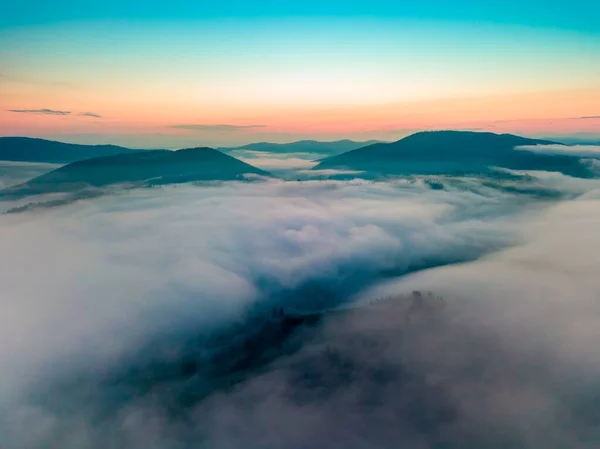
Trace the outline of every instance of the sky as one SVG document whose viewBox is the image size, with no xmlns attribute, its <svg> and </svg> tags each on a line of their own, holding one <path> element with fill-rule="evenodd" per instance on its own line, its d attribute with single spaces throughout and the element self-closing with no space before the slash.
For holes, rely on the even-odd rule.
<svg viewBox="0 0 600 449">
<path fill-rule="evenodd" d="M 287 142 L 301 139 L 334 140 L 344 138 L 393 140 L 424 129 L 459 129 L 517 133 L 525 135 L 600 141 L 600 4 L 592 0 L 555 1 L 551 0 L 458 1 L 432 0 L 409 2 L 374 0 L 368 2 L 338 1 L 275 2 L 223 1 L 114 1 L 94 2 L 38 0 L 34 2 L 10 2 L 0 17 L 0 135 L 25 135 L 81 143 L 112 143 L 142 148 L 239 145 L 259 141 Z"/>
</svg>

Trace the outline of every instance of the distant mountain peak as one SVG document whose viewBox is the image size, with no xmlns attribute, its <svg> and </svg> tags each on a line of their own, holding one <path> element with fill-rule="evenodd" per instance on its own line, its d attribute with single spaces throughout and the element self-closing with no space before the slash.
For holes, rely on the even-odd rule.
<svg viewBox="0 0 600 449">
<path fill-rule="evenodd" d="M 27 162 L 68 163 L 89 158 L 107 156 L 126 153 L 131 153 L 145 150 L 137 150 L 108 144 L 106 145 L 84 145 L 67 143 L 38 138 L 24 137 L 0 137 L 0 160 L 6 161 Z"/>
<path fill-rule="evenodd" d="M 242 179 L 243 175 L 250 174 L 270 176 L 267 172 L 214 149 L 205 147 L 182 149 L 177 151 L 163 150 L 151 150 L 120 154 L 77 161 L 33 179 L 25 183 L 2 191 L 7 196 L 22 196 L 54 192 L 71 192 L 88 188 L 100 188 L 115 184 L 134 185 L 132 186 L 148 184 L 158 185 L 199 181 L 221 181 Z"/>
<path fill-rule="evenodd" d="M 357 142 L 347 139 L 342 140 L 330 141 L 303 140 L 287 143 L 276 143 L 262 142 L 252 143 L 236 147 L 226 148 L 221 148 L 224 152 L 247 151 L 256 151 L 278 153 L 312 153 L 321 154 L 325 156 L 335 155 L 378 142 L 373 140 L 362 142 Z"/>
<path fill-rule="evenodd" d="M 516 150 L 516 146 L 529 145 L 552 144 L 557 142 L 528 138 L 511 134 L 499 134 L 488 132 L 449 130 L 434 130 L 415 133 L 395 142 L 373 144 L 322 160 L 314 169 L 347 169 L 358 170 L 372 174 L 436 174 L 481 173 L 489 172 L 493 166 L 519 170 L 540 170 L 557 171 L 574 176 L 583 177 L 591 176 L 590 172 L 580 163 L 578 158 L 568 155 L 561 156 L 540 154 Z"/>
</svg>

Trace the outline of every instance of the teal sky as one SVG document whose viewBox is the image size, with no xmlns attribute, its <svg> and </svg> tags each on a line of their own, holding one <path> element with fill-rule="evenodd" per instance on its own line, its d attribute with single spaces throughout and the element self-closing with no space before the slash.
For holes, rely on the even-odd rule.
<svg viewBox="0 0 600 449">
<path fill-rule="evenodd" d="M 454 0 L 434 0 L 412 1 L 384 0 L 356 1 L 349 0 L 259 1 L 232 0 L 214 1 L 174 0 L 166 2 L 161 0 L 104 0 L 100 2 L 73 0 L 39 0 L 33 1 L 9 2 L 3 5 L 0 26 L 7 28 L 35 24 L 47 24 L 78 20 L 178 20 L 228 18 L 270 18 L 307 16 L 312 17 L 372 17 L 461 21 L 518 24 L 535 27 L 548 27 L 570 29 L 585 32 L 598 32 L 598 17 L 600 5 L 595 0 L 572 0 L 568 2 L 561 0 Z"/>
</svg>

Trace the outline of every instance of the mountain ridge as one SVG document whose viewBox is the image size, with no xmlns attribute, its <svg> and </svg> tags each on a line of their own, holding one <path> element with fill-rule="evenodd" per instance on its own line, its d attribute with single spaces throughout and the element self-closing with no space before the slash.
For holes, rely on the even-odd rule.
<svg viewBox="0 0 600 449">
<path fill-rule="evenodd" d="M 559 171 L 566 174 L 579 177 L 591 177 L 589 171 L 579 162 L 579 158 L 569 155 L 552 155 L 519 150 L 515 147 L 530 145 L 550 145 L 559 143 L 550 140 L 532 139 L 511 134 L 497 134 L 489 132 L 455 131 L 425 131 L 410 135 L 398 141 L 390 143 L 379 143 L 353 150 L 321 160 L 312 170 L 333 169 L 350 169 L 382 174 L 395 173 L 427 174 L 480 173 L 490 171 L 493 166 L 517 170 L 536 170 Z"/>
<path fill-rule="evenodd" d="M 88 188 L 100 188 L 117 184 L 146 185 L 159 185 L 200 181 L 217 180 L 221 181 L 241 179 L 243 174 L 253 174 L 263 176 L 271 176 L 267 172 L 214 149 L 205 147 L 198 147 L 174 151 L 168 150 L 149 150 L 87 159 L 71 163 L 21 184 L 4 190 L 0 193 L 11 196 L 22 196 L 46 193 L 70 192 Z"/>
<path fill-rule="evenodd" d="M 148 151 L 143 149 L 133 149 L 116 145 L 106 144 L 93 145 L 75 144 L 39 138 L 27 137 L 9 137 L 0 137 L 0 160 L 4 161 L 21 162 L 69 163 L 90 158 L 116 155 L 126 153 L 132 153 L 140 151 Z"/>
<path fill-rule="evenodd" d="M 376 140 L 371 140 L 360 142 L 347 139 L 340 139 L 342 140 L 330 141 L 304 140 L 286 143 L 257 142 L 235 147 L 217 148 L 225 152 L 244 151 L 260 151 L 278 153 L 316 153 L 325 155 L 344 152 L 359 148 L 379 142 Z"/>
</svg>

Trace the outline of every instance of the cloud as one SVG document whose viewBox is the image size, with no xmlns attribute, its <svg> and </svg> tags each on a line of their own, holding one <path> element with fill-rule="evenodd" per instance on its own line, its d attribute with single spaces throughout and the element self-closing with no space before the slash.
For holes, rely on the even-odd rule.
<svg viewBox="0 0 600 449">
<path fill-rule="evenodd" d="M 88 117 L 98 118 L 102 118 L 102 116 L 98 114 L 90 112 L 83 112 L 78 114 L 78 115 Z"/>
<path fill-rule="evenodd" d="M 300 174 L 307 176 L 311 178 L 328 178 L 338 176 L 358 176 L 366 172 L 360 170 L 338 169 L 321 169 L 319 170 L 301 170 Z"/>
<path fill-rule="evenodd" d="M 289 158 L 267 157 L 239 157 L 237 158 L 247 163 L 268 171 L 287 170 L 294 170 L 308 168 L 315 166 L 317 163 L 313 161 L 304 159 L 291 157 Z"/>
<path fill-rule="evenodd" d="M 287 172 L 310 168 L 318 164 L 314 160 L 320 155 L 312 153 L 282 153 L 241 149 L 237 150 L 229 151 L 229 154 L 247 163 L 268 171 L 276 172 L 281 171 Z"/>
<path fill-rule="evenodd" d="M 14 314 L 24 313 L 20 327 L 3 326 L 1 332 L 27 332 L 23 344 L 41 345 L 54 320 L 62 323 L 53 335 L 62 341 L 56 348 L 67 349 L 81 339 L 73 338 L 78 332 L 93 333 L 112 323 L 119 328 L 129 312 L 138 308 L 141 315 L 166 308 L 172 316 L 203 322 L 207 311 L 247 302 L 260 292 L 264 298 L 275 292 L 292 289 L 319 277 L 330 278 L 343 291 L 342 280 L 357 269 L 354 282 L 364 282 L 379 270 L 422 263 L 422 257 L 433 257 L 440 247 L 471 246 L 471 239 L 480 234 L 492 247 L 505 243 L 503 234 L 487 234 L 485 223 L 463 223 L 449 218 L 457 208 L 465 211 L 487 207 L 483 196 L 470 200 L 471 193 L 446 199 L 432 197 L 426 187 L 406 184 L 386 184 L 322 182 L 290 183 L 276 181 L 257 184 L 227 183 L 214 187 L 141 190 L 49 210 L 1 217 L 3 229 L 9 238 L 3 240 L 0 265 L 7 267 L 12 256 L 14 269 L 0 270 L 6 274 L 22 273 L 20 280 L 3 283 L 2 298 L 9 298 L 12 305 L 23 304 Z M 56 261 L 57 271 L 45 274 L 39 272 L 56 250 L 65 255 Z M 33 316 L 26 314 L 42 298 L 55 312 L 38 310 Z M 412 243 L 410 235 L 429 231 L 430 239 Z M 34 279 L 39 289 L 29 290 L 27 279 Z M 190 315 L 186 308 L 197 304 L 197 313 Z M 23 264 L 35 263 L 28 275 Z M 465 253 L 479 254 L 477 245 Z M 13 341 L 15 336 L 5 335 L 4 341 Z M 133 330 L 136 326 L 128 325 L 121 330 Z M 109 263 L 114 258 L 121 261 L 117 264 Z M 141 317 L 137 324 L 147 325 Z M 102 314 L 111 317 L 104 322 Z M 83 273 L 96 273 L 90 278 Z M 81 319 L 70 321 L 79 314 Z M 25 346 L 19 352 L 26 354 Z"/>
<path fill-rule="evenodd" d="M 269 368 L 236 389 L 201 402 L 195 410 L 193 417 L 213 416 L 207 431 L 214 446 L 234 446 L 250 441 L 275 448 L 280 440 L 306 447 L 316 445 L 370 447 L 399 441 L 408 447 L 435 448 L 442 439 L 445 446 L 491 448 L 525 441 L 528 448 L 564 447 L 593 448 L 598 434 L 596 429 L 600 351 L 596 344 L 600 335 L 600 307 L 597 302 L 598 281 L 595 268 L 600 264 L 600 240 L 595 237 L 600 221 L 600 193 L 596 190 L 575 201 L 562 203 L 539 215 L 519 215 L 519 226 L 527 237 L 523 244 L 470 263 L 433 269 L 379 286 L 361 295 L 367 301 L 392 295 L 390 299 L 346 315 L 333 315 L 320 326 L 296 337 L 305 343 L 297 352 L 285 347 L 282 352 L 290 355 L 275 361 Z M 436 322 L 419 321 L 406 328 L 404 324 L 412 290 L 431 290 L 445 297 L 447 306 Z M 581 253 L 581 243 L 592 240 L 592 245 Z"/>
<path fill-rule="evenodd" d="M 0 189 L 8 188 L 8 187 L 20 184 L 43 174 L 51 171 L 60 167 L 61 164 L 24 162 L 0 161 Z"/>
<path fill-rule="evenodd" d="M 171 128 L 176 129 L 180 129 L 194 131 L 238 131 L 246 129 L 261 128 L 265 128 L 267 125 L 243 125 L 221 124 L 210 125 L 206 124 L 181 124 L 179 125 L 172 125 Z"/>
<path fill-rule="evenodd" d="M 533 152 L 547 154 L 566 155 L 570 155 L 584 157 L 600 157 L 600 145 L 571 145 L 550 144 L 546 145 L 526 145 L 517 147 L 514 149 Z"/>
<path fill-rule="evenodd" d="M 65 111 L 49 109 L 14 109 L 9 112 L 22 113 L 36 114 L 49 115 L 55 115 L 64 116 L 71 115 L 73 111 Z M 98 114 L 91 112 L 82 112 L 77 114 L 79 116 L 98 118 L 102 118 L 102 116 Z"/>
<path fill-rule="evenodd" d="M 527 180 L 529 187 L 557 189 L 579 199 L 548 206 L 548 201 L 516 193 L 509 181 L 469 178 L 405 178 L 383 183 L 329 181 L 237 183 L 136 190 L 58 208 L 1 216 L 0 296 L 4 313 L 0 317 L 0 412 L 9 418 L 0 423 L 4 444 L 11 447 L 42 447 L 53 443 L 65 448 L 100 448 L 111 446 L 175 448 L 192 441 L 212 447 L 258 446 L 263 447 L 384 447 L 403 442 L 409 447 L 510 447 L 525 442 L 531 448 L 584 447 L 586 433 L 596 443 L 593 403 L 599 389 L 588 388 L 599 378 L 597 295 L 598 241 L 595 236 L 600 220 L 599 182 L 552 175 Z M 391 304 L 308 328 L 279 346 L 282 354 L 255 372 L 247 368 L 242 379 L 211 377 L 210 365 L 194 364 L 216 348 L 210 339 L 217 332 L 217 348 L 224 348 L 227 362 L 236 358 L 227 352 L 228 336 L 255 332 L 260 319 L 246 320 L 251 312 L 276 305 L 315 308 L 356 297 L 403 293 L 414 289 L 432 290 L 447 296 L 449 317 L 437 327 L 416 326 L 405 331 L 403 310 Z M 433 268 L 399 281 L 396 276 L 427 267 Z M 443 182 L 443 189 L 432 190 L 426 181 Z"/>
<path fill-rule="evenodd" d="M 600 119 L 600 115 L 596 115 L 598 116 L 583 116 L 577 118 L 583 120 L 592 119 Z"/>
<path fill-rule="evenodd" d="M 9 110 L 10 112 L 21 113 L 39 114 L 48 115 L 59 115 L 63 116 L 70 115 L 72 111 L 64 111 L 48 109 L 17 109 L 13 110 Z"/>
<path fill-rule="evenodd" d="M 521 226 L 526 240 L 523 245 L 503 251 L 476 262 L 432 270 L 380 286 L 365 294 L 365 299 L 417 289 L 431 289 L 446 296 L 463 316 L 460 326 L 482 339 L 472 350 L 490 351 L 490 355 L 479 358 L 480 368 L 488 372 L 489 387 L 482 387 L 480 379 L 472 378 L 459 389 L 467 395 L 459 402 L 472 411 L 479 410 L 486 426 L 510 426 L 513 436 L 529 440 L 528 447 L 554 447 L 561 441 L 572 447 L 593 447 L 593 439 L 587 426 L 597 416 L 589 404 L 598 400 L 597 378 L 600 373 L 600 352 L 595 342 L 600 336 L 600 308 L 597 301 L 597 292 L 600 286 L 595 269 L 600 263 L 600 241 L 596 235 L 600 220 L 600 191 L 594 190 L 573 201 L 557 204 L 542 215 L 525 219 Z M 429 345 L 432 376 L 441 368 L 434 359 L 441 356 L 445 363 L 460 364 L 462 336 L 453 342 L 456 346 L 444 355 Z M 524 423 L 514 413 L 535 410 L 540 421 Z M 538 426 L 545 434 L 531 435 L 522 425 Z M 502 346 L 491 350 L 489 344 Z M 590 243 L 582 252 L 583 242 Z M 510 373 L 501 368 L 511 366 Z M 472 394 L 479 391 L 481 399 Z"/>
</svg>

